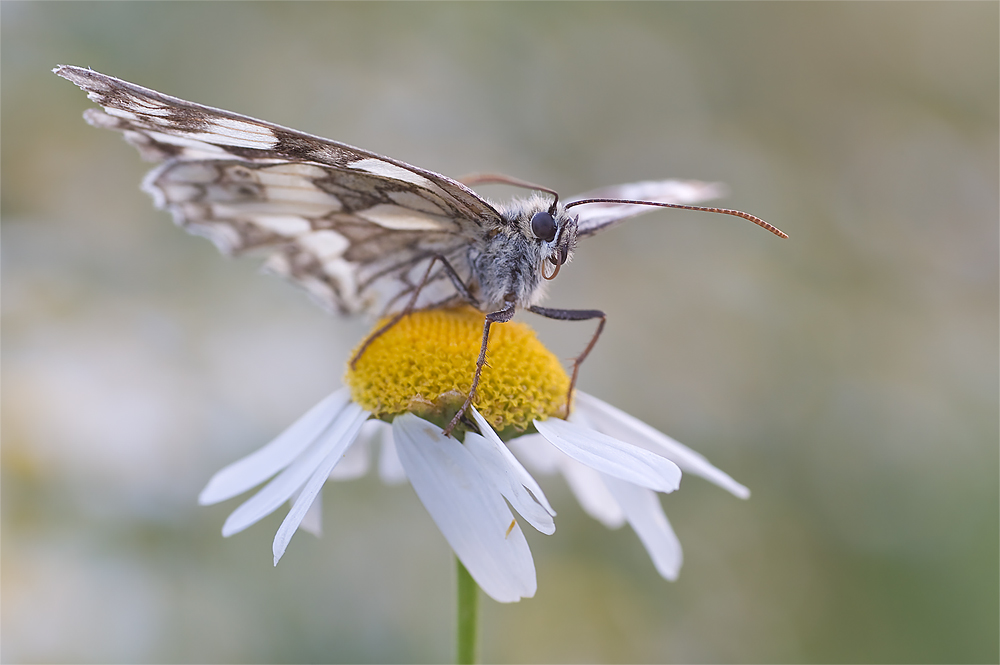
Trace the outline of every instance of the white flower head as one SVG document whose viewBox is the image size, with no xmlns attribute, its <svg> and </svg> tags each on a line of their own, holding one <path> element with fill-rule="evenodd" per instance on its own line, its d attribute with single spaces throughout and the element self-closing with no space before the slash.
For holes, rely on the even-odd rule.
<svg viewBox="0 0 1000 665">
<path fill-rule="evenodd" d="M 480 587 L 496 601 L 511 602 L 534 595 L 537 586 L 532 555 L 513 511 L 539 532 L 550 535 L 555 532 L 554 511 L 541 488 L 512 452 L 539 473 L 561 472 L 588 513 L 612 528 L 628 522 L 636 531 L 661 575 L 675 580 L 681 564 L 681 549 L 655 493 L 678 489 L 682 469 L 703 476 L 744 498 L 748 491 L 691 450 L 628 415 L 588 395 L 576 392 L 577 409 L 568 421 L 554 416 L 558 399 L 539 398 L 569 385 L 542 372 L 542 378 L 515 376 L 516 389 L 502 381 L 513 371 L 504 358 L 502 335 L 498 345 L 491 339 L 491 372 L 484 373 L 479 410 L 474 407 L 462 441 L 444 434 L 439 424 L 448 420 L 437 409 L 454 403 L 462 388 L 447 383 L 450 371 L 438 371 L 446 382 L 443 386 L 405 387 L 400 394 L 376 387 L 368 374 L 348 373 L 347 386 L 331 394 L 263 448 L 217 472 L 199 496 L 200 504 L 212 504 L 232 498 L 266 481 L 266 485 L 233 512 L 222 527 L 224 537 L 240 532 L 291 500 L 292 504 L 273 541 L 274 564 L 279 561 L 299 526 L 318 533 L 321 488 L 328 479 L 353 479 L 367 472 L 370 447 L 381 438 L 380 475 L 389 484 L 408 480 L 452 549 Z M 376 368 L 380 360 L 377 344 L 400 345 L 409 356 L 421 354 L 407 335 L 408 323 L 438 325 L 440 316 L 451 317 L 447 338 L 451 347 L 455 320 L 470 323 L 471 341 L 476 345 L 482 315 L 464 310 L 438 310 L 414 313 L 389 332 L 365 351 Z M 520 335 L 525 331 L 547 355 L 528 328 L 510 323 L 498 328 Z M 532 427 L 538 432 L 512 438 L 508 445 L 500 438 Z M 426 376 L 409 369 L 408 379 L 426 383 Z M 525 339 L 515 339 L 510 347 L 523 350 Z M 451 349 L 455 358 L 467 358 L 464 349 Z M 512 393 L 491 398 L 491 393 Z"/>
</svg>

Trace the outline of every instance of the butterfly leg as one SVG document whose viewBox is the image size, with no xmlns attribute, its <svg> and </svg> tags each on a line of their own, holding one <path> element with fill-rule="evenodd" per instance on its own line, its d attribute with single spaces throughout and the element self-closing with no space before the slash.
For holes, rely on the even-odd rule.
<svg viewBox="0 0 1000 665">
<path fill-rule="evenodd" d="M 590 320 L 599 318 L 600 321 L 592 338 L 582 353 L 574 359 L 571 379 L 567 397 L 567 417 L 570 412 L 573 392 L 577 381 L 579 368 L 594 347 L 605 326 L 607 315 L 599 310 L 571 310 L 555 309 L 533 306 L 528 309 L 532 312 L 551 319 L 569 321 L 577 321 Z"/>
<path fill-rule="evenodd" d="M 506 323 L 512 318 L 515 312 L 515 305 L 511 301 L 506 308 L 485 315 L 483 334 L 480 352 L 476 364 L 476 368 L 468 395 L 463 404 L 444 430 L 445 436 L 449 436 L 460 421 L 463 415 L 473 402 L 481 376 L 482 370 L 486 362 L 486 356 L 490 330 L 492 323 Z"/>
<path fill-rule="evenodd" d="M 471 293 L 468 288 L 448 261 L 443 255 L 437 254 L 430 256 L 431 260 L 425 273 L 406 306 L 389 321 L 371 334 L 364 342 L 352 358 L 349 364 L 352 370 L 356 369 L 356 365 L 367 349 L 372 343 L 398 323 L 403 318 L 414 311 L 415 305 L 421 291 L 429 280 L 433 268 L 436 262 L 440 262 L 443 269 L 463 299 L 474 306 L 478 306 L 478 301 Z"/>
</svg>

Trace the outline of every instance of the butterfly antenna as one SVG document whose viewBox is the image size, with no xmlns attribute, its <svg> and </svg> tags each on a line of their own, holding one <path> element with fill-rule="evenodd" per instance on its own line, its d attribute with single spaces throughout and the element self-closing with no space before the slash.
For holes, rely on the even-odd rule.
<svg viewBox="0 0 1000 665">
<path fill-rule="evenodd" d="M 481 184 L 504 184 L 517 187 L 541 191 L 551 194 L 554 198 L 552 203 L 548 211 L 550 215 L 555 215 L 559 199 L 558 193 L 553 189 L 523 180 L 501 174 L 487 173 L 473 173 L 461 177 L 457 179 L 460 183 L 470 186 Z"/>
<path fill-rule="evenodd" d="M 789 238 L 784 232 L 756 216 L 739 210 L 678 204 L 647 201 L 604 198 L 594 198 L 573 201 L 565 205 L 566 209 L 579 205 L 594 203 L 605 203 L 639 205 L 663 207 L 708 212 L 731 215 L 745 219 L 761 227 L 782 238 Z"/>
</svg>

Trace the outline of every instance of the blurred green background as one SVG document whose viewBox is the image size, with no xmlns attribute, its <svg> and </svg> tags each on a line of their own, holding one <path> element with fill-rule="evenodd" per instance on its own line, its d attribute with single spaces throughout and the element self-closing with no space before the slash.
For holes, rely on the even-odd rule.
<svg viewBox="0 0 1000 665">
<path fill-rule="evenodd" d="M 275 570 L 269 546 L 283 511 L 228 541 L 218 531 L 236 502 L 199 509 L 195 495 L 216 469 L 260 446 L 339 383 L 345 358 L 368 323 L 329 317 L 289 284 L 258 274 L 255 260 L 223 261 L 209 243 L 178 231 L 137 187 L 146 167 L 120 137 L 88 127 L 79 116 L 90 104 L 78 89 L 48 72 L 57 63 L 87 66 L 174 95 L 324 135 L 451 175 L 490 169 L 545 184 L 567 195 L 612 183 L 671 176 L 724 181 L 733 191 L 723 204 L 751 211 L 790 233 L 785 242 L 738 218 L 659 210 L 585 243 L 550 289 L 549 306 L 605 309 L 610 317 L 604 337 L 583 369 L 580 386 L 694 447 L 754 491 L 745 503 L 694 477 L 662 502 L 686 550 L 678 582 L 660 580 L 631 530 L 608 531 L 584 515 L 560 479 L 541 479 L 559 515 L 554 537 L 528 533 L 538 571 L 538 595 L 514 605 L 483 601 L 482 655 L 489 662 L 998 662 L 998 608 L 998 4 L 990 3 L 347 4 L 2 2 L 2 661 L 7 662 L 435 662 L 453 658 L 453 564 L 449 549 L 408 486 L 385 488 L 374 477 L 327 487 L 323 539 L 300 533 Z M 563 358 L 580 349 L 592 328 L 525 318 Z"/>
</svg>

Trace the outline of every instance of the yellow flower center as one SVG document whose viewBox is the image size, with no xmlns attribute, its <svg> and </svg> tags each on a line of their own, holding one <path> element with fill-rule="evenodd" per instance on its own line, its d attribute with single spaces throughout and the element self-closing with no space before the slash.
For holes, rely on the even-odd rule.
<svg viewBox="0 0 1000 665">
<path fill-rule="evenodd" d="M 485 315 L 470 307 L 465 307 L 420 311 L 410 314 L 372 341 L 353 369 L 349 368 L 344 380 L 351 390 L 354 401 L 380 418 L 387 419 L 408 411 L 439 424 L 448 422 L 468 395 L 481 345 Z M 541 344 L 533 330 L 518 321 L 491 326 L 487 357 L 473 405 L 502 436 L 509 437 L 525 431 L 534 419 L 565 415 L 569 378 L 557 358 Z M 390 319 L 378 323 L 377 330 Z"/>
</svg>

